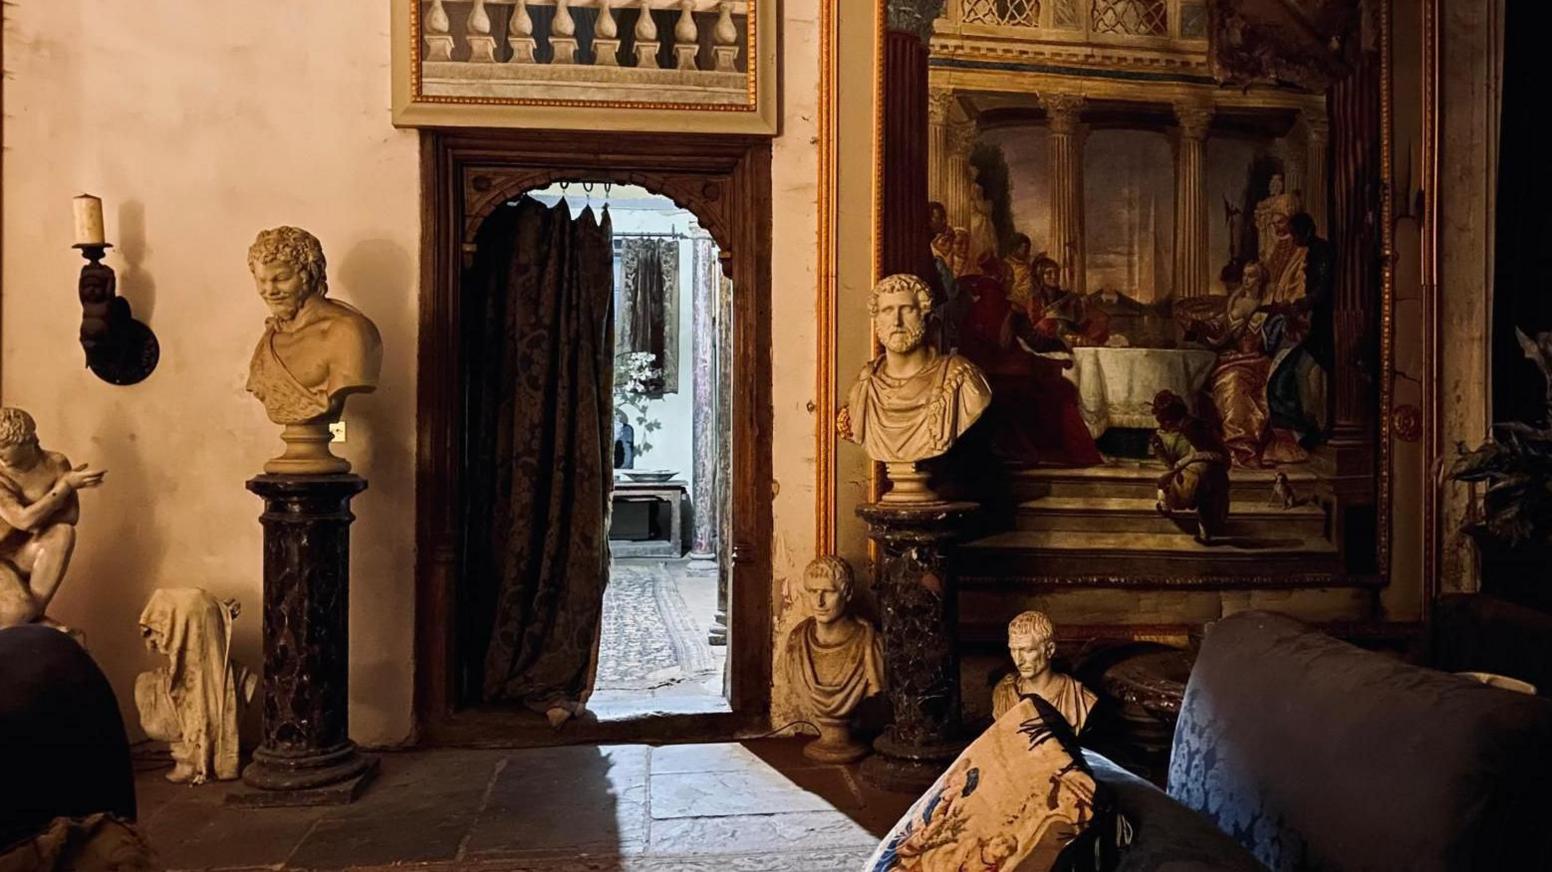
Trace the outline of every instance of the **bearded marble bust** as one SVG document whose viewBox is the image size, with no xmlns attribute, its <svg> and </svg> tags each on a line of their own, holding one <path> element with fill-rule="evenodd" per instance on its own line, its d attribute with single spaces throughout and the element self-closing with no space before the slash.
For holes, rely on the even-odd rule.
<svg viewBox="0 0 1552 872">
<path fill-rule="evenodd" d="M 851 739 L 847 719 L 862 700 L 884 690 L 882 639 L 873 626 L 861 618 L 848 614 L 855 580 L 848 564 L 835 556 L 824 556 L 810 563 L 803 574 L 804 595 L 811 613 L 788 634 L 782 665 L 789 685 L 798 694 L 802 706 L 820 731 L 820 738 L 803 749 L 808 758 L 830 762 L 849 762 L 866 755 L 867 747 Z"/>
<path fill-rule="evenodd" d="M 886 463 L 894 487 L 886 502 L 930 502 L 937 498 L 925 487 L 925 475 L 915 469 L 916 462 L 940 456 L 980 417 L 990 403 L 991 391 L 982 372 L 972 363 L 959 355 L 943 354 L 926 342 L 926 319 L 932 308 L 931 292 L 925 282 L 912 275 L 900 274 L 885 278 L 873 289 L 869 304 L 875 332 L 885 352 L 864 366 L 851 390 L 840 420 L 840 435 L 862 445 L 871 459 Z"/>
<path fill-rule="evenodd" d="M 307 231 L 291 226 L 262 231 L 248 252 L 248 264 L 259 294 L 272 313 L 251 359 L 247 389 L 262 402 L 270 421 L 286 426 L 281 438 L 287 443 L 287 452 L 265 464 L 266 473 L 335 473 L 349 471 L 349 463 L 330 454 L 328 425 L 339 420 L 348 395 L 374 391 L 381 370 L 382 342 L 376 326 L 356 308 L 327 298 L 326 262 L 320 241 Z"/>
<path fill-rule="evenodd" d="M 1033 695 L 1039 696 L 1062 714 L 1072 727 L 1074 734 L 1080 733 L 1097 698 L 1093 693 L 1072 677 L 1053 671 L 1052 660 L 1055 652 L 1054 625 L 1044 613 L 1037 611 L 1026 611 L 1015 617 L 1008 626 L 1008 649 L 1016 669 L 1015 673 L 1004 677 L 993 689 L 993 717 L 998 718 L 1019 704 L 1022 698 Z"/>
</svg>

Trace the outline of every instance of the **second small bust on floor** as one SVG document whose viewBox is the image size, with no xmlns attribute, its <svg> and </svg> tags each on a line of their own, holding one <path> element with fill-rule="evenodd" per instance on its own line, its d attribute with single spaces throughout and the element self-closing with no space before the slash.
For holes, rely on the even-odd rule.
<svg viewBox="0 0 1552 872">
<path fill-rule="evenodd" d="M 805 746 L 804 753 L 808 758 L 825 762 L 851 762 L 868 754 L 868 746 L 852 738 L 848 719 L 864 698 L 884 691 L 885 683 L 882 637 L 869 622 L 848 613 L 855 581 L 849 565 L 836 556 L 823 556 L 808 564 L 803 575 L 804 594 L 813 613 L 791 629 L 785 645 L 783 660 L 787 681 L 797 694 L 799 703 L 821 734 L 818 740 Z"/>
<path fill-rule="evenodd" d="M 1025 611 L 1014 618 L 1008 625 L 1008 648 L 1017 671 L 1000 680 L 993 690 L 992 698 L 994 718 L 998 718 L 1017 705 L 1022 697 L 1034 695 L 1042 698 L 1060 713 L 1072 727 L 1075 735 L 1081 732 L 1097 697 L 1073 677 L 1053 671 L 1052 661 L 1055 651 L 1054 626 L 1044 613 L 1037 611 Z"/>
</svg>

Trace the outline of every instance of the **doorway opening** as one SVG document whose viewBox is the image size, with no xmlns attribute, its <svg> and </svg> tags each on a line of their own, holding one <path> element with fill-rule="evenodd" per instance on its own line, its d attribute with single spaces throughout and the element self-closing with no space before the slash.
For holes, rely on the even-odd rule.
<svg viewBox="0 0 1552 872">
<path fill-rule="evenodd" d="M 726 578 L 722 578 L 720 621 L 718 541 L 725 540 L 717 482 L 730 450 L 718 425 L 719 397 L 727 397 L 718 360 L 729 295 L 716 244 L 688 210 L 642 187 L 562 180 L 503 201 L 481 222 L 462 284 L 460 392 L 466 501 L 461 527 L 459 690 L 465 701 L 543 716 L 552 728 L 576 719 L 594 723 L 656 715 L 726 713 Z"/>
<path fill-rule="evenodd" d="M 558 131 L 448 131 L 423 133 L 424 226 L 419 335 L 417 474 L 416 711 L 421 742 L 437 745 L 527 746 L 591 742 L 716 741 L 768 730 L 771 678 L 771 590 L 770 145 L 764 138 L 686 134 L 611 133 L 607 152 L 577 150 L 575 135 Z M 711 431 L 719 442 L 711 549 L 697 532 L 694 434 L 689 463 L 658 462 L 649 451 L 630 464 L 685 475 L 679 565 L 703 573 L 688 586 L 673 586 L 690 617 L 682 634 L 704 627 L 707 637 L 700 661 L 687 650 L 688 674 L 718 673 L 705 659 L 723 657 L 721 687 L 708 675 L 709 705 L 686 704 L 672 687 L 652 687 L 648 704 L 613 708 L 607 691 L 583 714 L 570 713 L 556 730 L 523 694 L 486 692 L 485 676 L 472 676 L 470 650 L 480 650 L 472 618 L 503 626 L 509 648 L 495 671 L 499 677 L 520 672 L 558 647 L 592 654 L 604 639 L 603 599 L 610 571 L 609 534 L 616 451 L 610 392 L 616 338 L 599 334 L 581 343 L 595 350 L 588 365 L 606 376 L 574 376 L 568 384 L 603 384 L 587 396 L 545 387 L 545 426 L 592 434 L 582 448 L 548 455 L 557 463 L 596 454 L 586 503 L 568 491 L 531 523 L 505 524 L 515 535 L 539 539 L 591 529 L 596 547 L 565 552 L 594 587 L 585 591 L 598 610 L 594 619 L 530 645 L 522 629 L 542 622 L 494 618 L 497 605 L 511 610 L 512 600 L 469 604 L 469 579 L 489 570 L 470 561 L 469 519 L 496 517 L 484 500 L 496 475 L 471 452 L 500 456 L 476 441 L 481 428 L 470 428 L 468 384 L 496 384 L 508 416 L 538 389 L 531 381 L 556 360 L 525 343 L 472 340 L 470 283 L 491 251 L 489 230 L 500 227 L 514 242 L 526 202 L 529 232 L 562 233 L 567 242 L 546 251 L 603 249 L 584 258 L 565 255 L 579 277 L 583 260 L 605 271 L 582 282 L 550 281 L 533 301 L 569 300 L 585 284 L 587 310 L 572 322 L 614 326 L 613 242 L 599 222 L 608 182 L 611 223 L 627 221 L 626 186 L 666 197 L 683 210 L 679 235 L 708 235 L 715 244 L 698 260 L 708 274 L 716 261 L 724 275 L 715 320 L 718 388 Z M 615 538 L 643 545 L 674 525 L 658 506 L 654 518 L 624 516 Z M 501 382 L 468 376 L 491 345 L 524 349 Z M 594 207 L 575 222 L 541 201 L 567 181 L 566 198 Z M 679 350 L 680 391 L 694 398 L 694 311 L 690 308 L 690 356 Z M 549 465 L 531 463 L 524 473 L 532 480 L 573 481 Z M 694 285 L 681 262 L 681 302 L 693 308 Z M 526 272 L 507 272 L 505 282 L 531 281 Z M 521 385 L 525 393 L 503 392 L 500 384 Z M 726 647 L 711 644 L 725 625 Z M 709 623 L 704 615 L 707 600 L 716 603 Z M 485 303 L 509 295 L 484 293 Z M 688 271 L 697 274 L 693 249 Z"/>
</svg>

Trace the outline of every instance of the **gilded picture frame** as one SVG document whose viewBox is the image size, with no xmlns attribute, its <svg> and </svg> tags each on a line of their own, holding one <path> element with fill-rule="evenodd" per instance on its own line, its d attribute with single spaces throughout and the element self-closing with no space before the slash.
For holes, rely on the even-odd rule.
<svg viewBox="0 0 1552 872">
<path fill-rule="evenodd" d="M 779 121 L 777 0 L 690 0 L 688 12 L 679 0 L 470 0 L 392 0 L 393 123 L 401 127 L 463 127 L 775 135 Z M 642 9 L 656 12 L 643 30 Z"/>
<path fill-rule="evenodd" d="M 1162 566 L 1143 569 L 1102 566 L 1090 572 L 1040 571 L 1032 564 L 1016 565 L 1010 560 L 960 578 L 969 587 L 1000 590 L 1013 583 L 1023 589 L 1045 591 L 1090 588 L 1165 590 L 1326 589 L 1380 590 L 1390 583 L 1396 548 L 1409 549 L 1413 532 L 1409 523 L 1392 519 L 1396 461 L 1391 407 L 1395 400 L 1396 334 L 1395 245 L 1393 221 L 1393 112 L 1392 7 L 1388 1 L 1369 8 L 1378 58 L 1378 126 L 1376 189 L 1377 296 L 1372 335 L 1375 368 L 1369 386 L 1375 411 L 1367 447 L 1373 454 L 1364 487 L 1372 489 L 1372 500 L 1360 506 L 1373 514 L 1372 542 L 1361 558 L 1299 572 L 1243 571 L 1183 571 Z M 929 90 L 1028 91 L 1035 94 L 1065 85 L 1038 44 L 1023 45 L 1010 29 L 959 23 L 964 5 L 950 0 L 937 22 L 929 71 Z M 827 316 L 818 346 L 822 409 L 816 429 L 816 455 L 822 459 L 816 473 L 816 542 L 846 551 L 856 538 L 846 510 L 853 501 L 846 484 L 858 478 L 858 469 L 845 463 L 832 420 L 846 366 L 838 362 L 861 351 L 854 341 L 848 354 L 836 328 L 844 305 L 833 268 L 821 269 L 817 292 L 821 312 Z M 1226 87 L 1213 97 L 1226 114 L 1242 113 L 1260 102 L 1299 110 L 1305 97 L 1295 98 L 1292 91 L 1251 95 Z M 831 198 L 837 182 L 833 168 L 821 163 L 821 263 L 833 256 L 836 206 Z M 1141 75 L 1126 72 L 1107 77 L 1093 96 L 1120 99 L 1138 80 L 1165 78 L 1160 72 Z M 872 83 L 876 89 L 873 152 L 879 154 L 884 131 L 878 112 L 884 89 L 884 54 L 880 49 L 874 58 Z M 825 99 L 836 99 L 835 57 L 822 59 L 821 86 Z M 880 199 L 881 181 L 875 178 L 872 229 L 876 248 L 886 220 Z M 884 484 L 875 465 L 869 465 L 867 497 L 876 499 Z M 835 129 L 822 122 L 820 150 L 834 149 Z M 1011 48 L 996 57 L 978 57 L 977 52 L 996 54 L 989 42 L 995 35 Z M 834 13 L 823 16 L 828 41 L 836 40 Z M 1115 51 L 1122 61 L 1143 64 L 1148 58 L 1133 58 L 1118 46 Z M 885 26 L 881 15 L 876 35 L 882 43 Z M 1013 60 L 1014 47 L 1030 55 Z M 1209 81 L 1201 71 L 1189 83 Z M 1186 48 L 1166 46 L 1179 55 Z M 1403 563 L 1414 556 L 1403 552 Z"/>
</svg>

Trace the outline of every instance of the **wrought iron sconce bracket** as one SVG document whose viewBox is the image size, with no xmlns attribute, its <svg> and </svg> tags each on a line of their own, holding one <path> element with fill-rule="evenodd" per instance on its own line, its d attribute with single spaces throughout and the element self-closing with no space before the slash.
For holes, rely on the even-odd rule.
<svg viewBox="0 0 1552 872">
<path fill-rule="evenodd" d="M 78 291 L 82 307 L 80 339 L 85 355 L 86 366 L 103 381 L 119 386 L 136 384 L 150 375 L 159 362 L 160 351 L 157 337 L 148 326 L 134 319 L 129 302 L 116 294 L 116 273 L 102 262 L 111 243 L 74 245 L 87 262 L 82 268 L 78 282 Z"/>
</svg>

